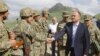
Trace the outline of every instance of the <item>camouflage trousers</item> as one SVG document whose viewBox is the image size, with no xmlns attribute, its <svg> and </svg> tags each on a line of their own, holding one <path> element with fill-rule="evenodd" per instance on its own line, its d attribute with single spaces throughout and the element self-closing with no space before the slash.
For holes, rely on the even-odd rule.
<svg viewBox="0 0 100 56">
<path fill-rule="evenodd" d="M 35 46 L 34 44 L 33 48 L 34 52 L 33 50 L 33 56 L 45 56 L 45 42 L 41 42 L 40 45 L 41 46 Z"/>
<path fill-rule="evenodd" d="M 24 49 L 20 48 L 15 50 L 13 48 L 10 52 L 11 54 L 9 55 L 14 56 L 23 56 L 23 50 Z"/>
<path fill-rule="evenodd" d="M 59 52 L 59 56 L 65 56 L 65 49 L 61 50 Z"/>
<path fill-rule="evenodd" d="M 46 56 L 52 56 L 52 52 L 51 47 L 52 49 L 51 44 L 45 44 L 47 45 L 46 48 Z"/>
<path fill-rule="evenodd" d="M 100 56 L 100 52 L 96 49 L 96 45 L 94 45 L 93 42 L 90 46 L 89 52 L 89 56 Z"/>
<path fill-rule="evenodd" d="M 14 49 L 9 52 L 11 53 L 10 56 L 24 56 L 23 51 L 23 50 L 24 49 L 20 48 L 16 50 L 14 50 Z M 30 56 L 33 56 L 33 50 L 31 45 L 30 48 L 31 49 L 30 52 Z"/>
<path fill-rule="evenodd" d="M 58 49 L 59 56 L 65 56 L 65 46 L 59 46 Z"/>
<path fill-rule="evenodd" d="M 10 50 L 7 51 L 1 52 L 0 51 L 0 56 L 10 56 Z"/>
</svg>

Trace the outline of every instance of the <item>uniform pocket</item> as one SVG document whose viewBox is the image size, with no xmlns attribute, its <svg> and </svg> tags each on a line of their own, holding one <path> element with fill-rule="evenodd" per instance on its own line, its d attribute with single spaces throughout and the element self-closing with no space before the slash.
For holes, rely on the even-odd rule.
<svg viewBox="0 0 100 56">
<path fill-rule="evenodd" d="M 34 44 L 34 46 L 40 46 L 40 42 L 35 41 Z"/>
</svg>

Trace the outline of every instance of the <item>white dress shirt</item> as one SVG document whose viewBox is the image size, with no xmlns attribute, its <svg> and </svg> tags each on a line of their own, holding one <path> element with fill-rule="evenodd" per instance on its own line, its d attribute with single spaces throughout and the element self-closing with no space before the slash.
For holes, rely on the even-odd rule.
<svg viewBox="0 0 100 56">
<path fill-rule="evenodd" d="M 77 23 L 73 23 L 72 30 L 72 43 L 71 47 L 74 47 L 74 42 L 76 33 L 79 23 L 78 21 Z"/>
</svg>

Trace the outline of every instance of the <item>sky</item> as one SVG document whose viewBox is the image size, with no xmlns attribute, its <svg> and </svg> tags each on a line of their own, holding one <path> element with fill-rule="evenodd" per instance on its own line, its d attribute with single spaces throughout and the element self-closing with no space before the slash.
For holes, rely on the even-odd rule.
<svg viewBox="0 0 100 56">
<path fill-rule="evenodd" d="M 77 8 L 81 11 L 83 11 L 83 12 L 94 16 L 95 15 L 98 13 L 100 13 L 100 0 L 4 0 L 5 4 L 6 2 L 9 7 L 9 11 L 10 13 L 9 18 L 18 17 L 19 15 L 19 13 L 21 9 L 26 7 L 30 7 L 34 10 L 41 10 L 45 8 L 50 8 L 56 4 L 57 3 L 62 3 L 63 5 L 72 7 Z"/>
</svg>

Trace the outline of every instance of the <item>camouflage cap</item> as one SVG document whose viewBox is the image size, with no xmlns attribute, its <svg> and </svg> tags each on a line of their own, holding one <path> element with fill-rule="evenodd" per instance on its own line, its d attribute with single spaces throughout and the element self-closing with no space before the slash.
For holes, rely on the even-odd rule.
<svg viewBox="0 0 100 56">
<path fill-rule="evenodd" d="M 33 10 L 31 8 L 27 7 L 22 9 L 21 8 L 20 15 L 21 16 L 25 16 L 25 17 L 33 15 Z"/>
<path fill-rule="evenodd" d="M 49 10 L 47 9 L 45 9 L 41 12 L 44 13 L 49 14 Z"/>
<path fill-rule="evenodd" d="M 63 11 L 62 14 L 63 17 L 68 17 L 69 16 L 68 11 Z"/>
<path fill-rule="evenodd" d="M 33 11 L 33 16 L 39 16 L 40 15 L 39 12 L 40 11 L 34 10 Z"/>
<path fill-rule="evenodd" d="M 4 3 L 0 1 L 0 12 L 3 12 L 8 11 L 8 6 Z"/>
<path fill-rule="evenodd" d="M 84 20 L 88 21 L 86 20 L 91 20 L 92 18 L 92 16 L 89 16 L 85 15 L 84 18 Z"/>
</svg>

